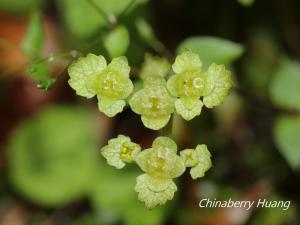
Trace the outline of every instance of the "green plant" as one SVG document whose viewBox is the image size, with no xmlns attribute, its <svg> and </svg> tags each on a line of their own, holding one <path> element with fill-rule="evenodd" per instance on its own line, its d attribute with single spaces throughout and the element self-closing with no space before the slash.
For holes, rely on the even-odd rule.
<svg viewBox="0 0 300 225">
<path fill-rule="evenodd" d="M 142 68 L 141 77 L 143 88 L 133 93 L 133 84 L 129 78 L 130 68 L 124 56 L 115 58 L 107 67 L 104 57 L 91 54 L 80 58 L 70 66 L 68 70 L 70 78 L 68 82 L 78 95 L 88 98 L 97 95 L 99 110 L 111 118 L 122 111 L 126 103 L 126 98 L 130 96 L 129 105 L 134 112 L 141 115 L 141 119 L 146 128 L 160 130 L 168 124 L 172 115 L 175 111 L 186 120 L 190 120 L 199 115 L 204 104 L 209 109 L 221 104 L 232 86 L 231 73 L 223 65 L 211 64 L 206 71 L 201 70 L 202 63 L 198 55 L 190 50 L 185 50 L 176 57 L 172 67 L 174 75 L 169 74 L 170 67 L 167 59 L 155 57 L 147 55 Z M 122 135 L 112 139 L 101 150 L 102 155 L 106 158 L 108 164 L 120 170 L 127 163 L 135 162 L 146 173 L 137 177 L 135 189 L 138 193 L 139 200 L 145 202 L 146 208 L 152 208 L 159 204 L 161 205 L 172 199 L 177 188 L 172 179 L 183 174 L 187 167 L 192 167 L 190 173 L 193 179 L 203 177 L 205 173 L 211 166 L 211 155 L 205 145 L 199 145 L 194 149 L 186 149 L 177 154 L 177 144 L 170 138 L 173 132 L 169 130 L 170 137 L 157 137 L 154 141 L 151 148 L 141 151 L 140 145 L 131 141 L 129 137 Z"/>
</svg>

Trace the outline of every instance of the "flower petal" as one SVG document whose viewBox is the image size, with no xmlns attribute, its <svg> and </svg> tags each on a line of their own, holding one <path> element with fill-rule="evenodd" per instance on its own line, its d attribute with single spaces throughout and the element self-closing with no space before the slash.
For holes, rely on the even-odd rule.
<svg viewBox="0 0 300 225">
<path fill-rule="evenodd" d="M 143 202 L 145 202 L 145 204 L 148 209 L 152 209 L 153 208 L 157 205 L 161 205 L 165 204 L 167 200 L 169 200 L 173 199 L 174 195 L 174 194 L 177 190 L 176 184 L 171 180 L 173 179 L 160 179 L 154 178 L 148 175 L 149 174 L 144 174 L 139 176 L 138 176 L 136 180 L 137 182 L 135 187 L 135 191 L 139 193 L 138 195 L 138 199 Z"/>
<path fill-rule="evenodd" d="M 144 95 L 144 89 L 142 89 L 134 93 L 130 100 L 129 99 L 129 104 L 133 112 L 135 112 L 137 114 L 141 114 L 142 110 L 143 110 L 142 107 L 141 100 L 143 99 Z"/>
<path fill-rule="evenodd" d="M 145 172 L 147 172 L 149 167 L 149 160 L 151 159 L 152 149 L 153 148 L 148 148 L 150 149 L 146 149 L 142 151 L 136 156 L 135 160 L 138 166 Z"/>
<path fill-rule="evenodd" d="M 108 146 L 104 146 L 101 150 L 101 153 L 105 159 L 106 159 L 108 164 L 117 168 L 118 169 L 124 168 L 125 164 L 121 159 L 120 156 L 120 149 L 118 148 L 114 148 L 114 146 L 106 145 Z"/>
<path fill-rule="evenodd" d="M 109 117 L 113 117 L 114 116 L 118 113 L 122 112 L 124 107 L 126 104 L 127 103 L 123 100 L 119 100 L 107 98 L 104 98 L 100 96 L 96 96 L 98 97 L 98 107 L 99 111 L 103 112 L 103 113 Z"/>
<path fill-rule="evenodd" d="M 96 95 L 95 94 L 94 92 L 90 90 L 87 86 L 88 81 L 92 79 L 93 80 L 95 75 L 100 72 L 106 68 L 106 61 L 104 57 L 102 56 L 97 56 L 93 54 L 89 54 L 85 57 L 80 58 L 68 68 L 68 73 L 70 77 L 69 81 L 68 82 L 71 87 L 76 91 L 76 94 L 87 98 L 91 98 Z"/>
<path fill-rule="evenodd" d="M 112 71 L 117 72 L 121 75 L 127 77 L 129 77 L 130 69 L 127 58 L 124 56 L 119 56 L 121 57 L 114 58 L 108 66 L 108 69 Z"/>
<path fill-rule="evenodd" d="M 203 104 L 201 100 L 197 98 L 180 98 L 175 101 L 175 106 L 177 113 L 181 115 L 185 120 L 190 120 L 199 115 L 200 115 L 202 108 Z"/>
<path fill-rule="evenodd" d="M 208 80 L 207 82 L 210 87 L 209 87 L 207 92 L 203 99 L 203 101 L 204 105 L 208 108 L 212 108 L 215 106 L 219 105 L 223 102 L 229 91 L 232 86 L 232 81 L 231 74 L 229 70 L 226 70 L 225 66 L 223 65 L 212 64 L 208 69 Z"/>
<path fill-rule="evenodd" d="M 211 168 L 212 164 L 211 159 L 211 155 L 209 151 L 208 150 L 206 145 L 198 145 L 195 150 L 196 152 L 195 158 L 196 157 L 198 161 L 197 165 L 190 170 L 190 173 L 193 179 L 196 179 L 204 176 L 206 171 Z"/>
<path fill-rule="evenodd" d="M 166 126 L 169 121 L 171 116 L 169 115 L 163 117 L 153 118 L 155 117 L 150 117 L 142 115 L 141 118 L 142 121 L 145 127 L 146 127 L 153 130 L 158 130 Z"/>
<path fill-rule="evenodd" d="M 159 136 L 161 137 L 158 137 L 154 140 L 152 145 L 154 149 L 155 148 L 167 148 L 171 150 L 175 155 L 177 152 L 177 145 L 171 138 L 167 137 Z"/>
<path fill-rule="evenodd" d="M 118 93 L 118 97 L 124 99 L 128 97 L 133 91 L 134 87 L 132 81 L 128 78 L 124 78 L 126 79 L 120 79 L 118 85 L 118 90 L 115 92 Z"/>
<path fill-rule="evenodd" d="M 200 70 L 202 65 L 202 63 L 200 59 L 198 54 L 194 53 L 193 52 L 189 50 L 186 50 L 176 57 L 175 62 L 172 66 L 174 72 L 178 74 L 189 70 Z"/>
<path fill-rule="evenodd" d="M 177 88 L 178 88 L 177 83 L 178 75 L 174 75 L 170 77 L 167 82 L 167 88 L 171 95 L 176 96 L 174 97 L 178 97 L 178 93 Z"/>
<path fill-rule="evenodd" d="M 120 145 L 126 142 L 130 142 L 130 138 L 124 135 L 118 135 L 118 136 L 117 138 L 113 138 L 108 141 L 108 144 L 112 144 L 111 145 L 115 144 Z"/>
<path fill-rule="evenodd" d="M 173 169 L 169 170 L 169 174 L 170 178 L 174 178 L 178 177 L 184 173 L 186 168 L 184 164 L 184 162 L 182 158 L 180 156 L 176 155 L 173 159 L 172 157 L 172 168 Z"/>
</svg>

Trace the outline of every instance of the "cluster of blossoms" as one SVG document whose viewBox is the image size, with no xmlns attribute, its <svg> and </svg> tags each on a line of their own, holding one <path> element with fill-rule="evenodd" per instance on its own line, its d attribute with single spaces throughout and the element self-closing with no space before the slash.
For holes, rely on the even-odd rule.
<svg viewBox="0 0 300 225">
<path fill-rule="evenodd" d="M 187 50 L 176 57 L 175 61 L 172 67 L 175 74 L 166 79 L 170 73 L 171 67 L 169 63 L 166 59 L 146 55 L 144 64 L 141 70 L 140 76 L 143 81 L 143 89 L 136 92 L 132 93 L 134 89 L 133 84 L 129 77 L 130 69 L 127 60 L 124 56 L 113 59 L 108 66 L 104 57 L 91 54 L 81 58 L 69 67 L 68 71 L 70 76 L 69 85 L 75 90 L 78 95 L 88 98 L 92 98 L 96 95 L 98 99 L 98 106 L 99 110 L 108 116 L 113 117 L 118 113 L 122 112 L 126 104 L 126 100 L 129 99 L 129 105 L 134 112 L 141 115 L 141 119 L 144 125 L 149 129 L 158 130 L 164 127 L 170 119 L 172 113 L 175 111 L 179 114 L 186 120 L 190 120 L 199 115 L 203 106 L 211 108 L 222 103 L 232 85 L 231 75 L 224 65 L 211 64 L 207 71 L 201 71 L 202 63 L 198 55 Z"/>
<path fill-rule="evenodd" d="M 106 159 L 108 164 L 119 169 L 124 167 L 126 162 L 127 163 L 135 162 L 145 173 L 137 177 L 136 182 L 135 191 L 138 192 L 138 196 L 139 200 L 145 202 L 146 207 L 151 209 L 152 208 L 159 204 L 161 205 L 174 197 L 174 193 L 178 188 L 172 179 L 178 177 L 184 173 L 187 167 L 192 167 L 190 173 L 193 179 L 203 177 L 205 173 L 211 166 L 210 153 L 205 145 L 199 145 L 194 149 L 187 149 L 180 151 L 180 155 L 177 154 L 177 145 L 173 140 L 167 137 L 157 137 L 154 141 L 151 148 L 141 151 L 141 147 L 137 144 L 131 141 L 130 138 L 120 134 L 118 137 L 110 140 L 108 144 L 102 148 L 101 153 Z"/>
<path fill-rule="evenodd" d="M 126 57 L 122 56 L 113 59 L 108 66 L 104 57 L 91 54 L 79 59 L 69 67 L 68 72 L 70 77 L 69 84 L 79 95 L 87 98 L 98 97 L 98 109 L 110 118 L 123 111 L 127 100 L 132 111 L 140 115 L 143 123 L 149 129 L 158 130 L 166 126 L 174 112 L 180 115 L 186 120 L 190 120 L 200 115 L 203 105 L 208 108 L 212 108 L 222 103 L 227 95 L 232 85 L 231 73 L 222 65 L 212 64 L 205 72 L 201 69 L 202 63 L 198 55 L 188 49 L 176 57 L 174 64 L 171 66 L 167 59 L 146 55 L 145 60 L 140 72 L 140 78 L 143 82 L 143 88 L 134 92 L 134 86 L 129 77 L 130 69 Z M 108 164 L 119 169 L 123 168 L 125 164 L 134 162 L 146 173 L 137 177 L 135 189 L 138 193 L 138 198 L 145 203 L 147 208 L 152 208 L 159 204 L 163 204 L 168 200 L 172 199 L 177 188 L 172 179 L 183 174 L 187 167 L 191 167 L 190 173 L 193 179 L 203 177 L 205 173 L 211 166 L 211 155 L 205 145 L 199 145 L 194 149 L 186 149 L 177 154 L 177 144 L 168 137 L 159 137 L 154 140 L 151 148 L 141 151 L 141 147 L 122 134 L 117 137 L 110 140 L 101 150 L 102 155 L 106 158 Z"/>
</svg>

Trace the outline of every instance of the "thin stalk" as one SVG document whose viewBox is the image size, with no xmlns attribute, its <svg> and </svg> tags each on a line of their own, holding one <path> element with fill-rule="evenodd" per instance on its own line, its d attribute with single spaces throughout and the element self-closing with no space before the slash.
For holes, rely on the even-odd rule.
<svg viewBox="0 0 300 225">
<path fill-rule="evenodd" d="M 136 0 L 131 0 L 124 10 L 122 11 L 118 17 L 118 21 L 119 20 L 125 16 L 126 14 L 130 9 L 136 2 Z"/>
<path fill-rule="evenodd" d="M 166 126 L 160 130 L 160 136 L 163 136 L 168 137 L 172 139 L 173 139 L 173 115 L 172 113 L 170 120 Z"/>
</svg>

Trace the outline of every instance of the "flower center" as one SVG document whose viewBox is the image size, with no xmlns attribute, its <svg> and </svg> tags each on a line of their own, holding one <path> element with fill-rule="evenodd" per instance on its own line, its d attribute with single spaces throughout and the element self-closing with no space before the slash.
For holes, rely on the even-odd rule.
<svg viewBox="0 0 300 225">
<path fill-rule="evenodd" d="M 116 79 L 112 76 L 109 75 L 105 76 L 105 77 L 103 81 L 103 84 L 102 89 L 106 91 L 115 89 L 115 87 L 117 83 Z"/>
<path fill-rule="evenodd" d="M 153 166 L 156 171 L 162 173 L 160 172 L 165 172 L 165 167 L 168 162 L 170 153 L 169 150 L 170 149 L 157 149 L 157 151 L 155 155 Z"/>
<path fill-rule="evenodd" d="M 159 98 L 155 97 L 151 97 L 150 100 L 151 104 L 151 108 L 156 109 L 160 109 L 160 102 Z"/>
<path fill-rule="evenodd" d="M 129 145 L 128 143 L 124 143 L 122 146 L 122 148 L 120 154 L 121 159 L 125 161 L 130 161 L 132 160 L 132 156 L 131 153 L 133 150 L 133 146 Z"/>
<path fill-rule="evenodd" d="M 197 89 L 200 89 L 204 88 L 204 83 L 202 78 L 198 77 L 197 77 L 193 79 L 193 87 Z"/>
<path fill-rule="evenodd" d="M 206 81 L 206 74 L 201 72 L 202 71 L 194 70 L 190 70 L 192 71 L 187 71 L 182 73 L 178 75 L 177 82 L 177 90 L 179 97 L 198 97 L 202 96 L 205 89 Z"/>
</svg>

